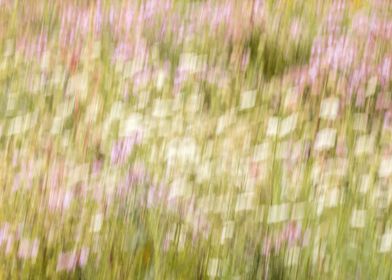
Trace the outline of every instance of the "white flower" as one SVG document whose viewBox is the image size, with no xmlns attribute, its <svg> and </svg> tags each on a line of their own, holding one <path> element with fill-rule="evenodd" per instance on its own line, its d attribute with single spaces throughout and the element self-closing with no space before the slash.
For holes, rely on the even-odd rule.
<svg viewBox="0 0 392 280">
<path fill-rule="evenodd" d="M 330 149 L 334 147 L 335 146 L 336 136 L 336 129 L 326 128 L 327 129 L 320 130 L 317 134 L 314 146 L 315 151 L 321 151 Z"/>
</svg>

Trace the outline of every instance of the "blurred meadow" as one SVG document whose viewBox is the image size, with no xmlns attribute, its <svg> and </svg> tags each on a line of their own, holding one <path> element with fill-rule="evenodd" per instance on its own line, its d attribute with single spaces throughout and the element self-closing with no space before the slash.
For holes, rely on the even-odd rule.
<svg viewBox="0 0 392 280">
<path fill-rule="evenodd" d="M 86 0 L 43 1 L 0 0 L 0 279 L 392 279 L 392 1 L 386 0 Z"/>
</svg>

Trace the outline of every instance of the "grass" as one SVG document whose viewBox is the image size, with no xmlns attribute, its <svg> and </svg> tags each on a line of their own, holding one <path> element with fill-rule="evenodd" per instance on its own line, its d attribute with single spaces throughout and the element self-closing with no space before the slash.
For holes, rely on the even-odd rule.
<svg viewBox="0 0 392 280">
<path fill-rule="evenodd" d="M 348 1 L 340 21 L 337 5 L 330 1 L 268 1 L 259 7 L 258 1 L 152 1 L 151 8 L 140 9 L 147 1 L 125 3 L 102 1 L 102 26 L 97 23 L 98 3 L 78 1 L 64 3 L 3 1 L 0 12 L 0 194 L 0 279 L 329 279 L 389 279 L 392 273 L 389 260 L 391 252 L 391 149 L 392 128 L 386 121 L 391 104 L 391 75 L 382 74 L 380 65 L 390 57 L 391 47 L 382 29 L 382 19 L 391 20 L 388 6 L 380 10 L 372 1 Z M 379 32 L 361 34 L 353 25 L 358 12 L 365 12 L 363 27 L 371 26 L 370 17 L 374 15 Z M 330 48 L 317 42 L 329 36 L 336 39 Z M 369 71 L 354 82 L 363 62 Z M 74 257 L 61 267 L 61 258 L 68 253 Z M 73 7 L 66 23 L 61 20 L 68 7 Z M 322 70 L 312 77 L 318 58 Z M 40 34 L 46 34 L 46 44 L 38 45 Z M 88 249 L 86 261 L 82 262 L 81 251 Z M 87 26 L 83 32 L 81 19 L 87 17 Z M 33 254 L 33 240 L 38 242 L 38 250 Z M 353 49 L 353 61 L 344 62 Z M 110 20 L 110 8 L 115 15 Z M 346 44 L 339 50 L 341 40 Z M 122 51 L 123 58 L 115 56 Z"/>
</svg>

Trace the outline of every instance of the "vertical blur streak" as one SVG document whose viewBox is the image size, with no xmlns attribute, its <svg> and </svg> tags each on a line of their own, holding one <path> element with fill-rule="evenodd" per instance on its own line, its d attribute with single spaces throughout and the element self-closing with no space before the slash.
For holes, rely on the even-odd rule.
<svg viewBox="0 0 392 280">
<path fill-rule="evenodd" d="M 277 0 L 184 0 L 94 1 L 0 0 L 0 279 L 61 278 L 82 279 L 186 279 L 190 278 L 257 279 L 352 279 L 391 279 L 392 271 L 389 260 L 392 248 L 391 202 L 392 162 L 392 2 L 387 0 Z"/>
</svg>

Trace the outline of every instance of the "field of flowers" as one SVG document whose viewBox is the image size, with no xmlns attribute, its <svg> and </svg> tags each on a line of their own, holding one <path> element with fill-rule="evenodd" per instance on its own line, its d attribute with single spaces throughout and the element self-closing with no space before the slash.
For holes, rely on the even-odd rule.
<svg viewBox="0 0 392 280">
<path fill-rule="evenodd" d="M 0 279 L 388 279 L 392 279 L 392 0 L 79 0 L 0 0 Z"/>
</svg>

